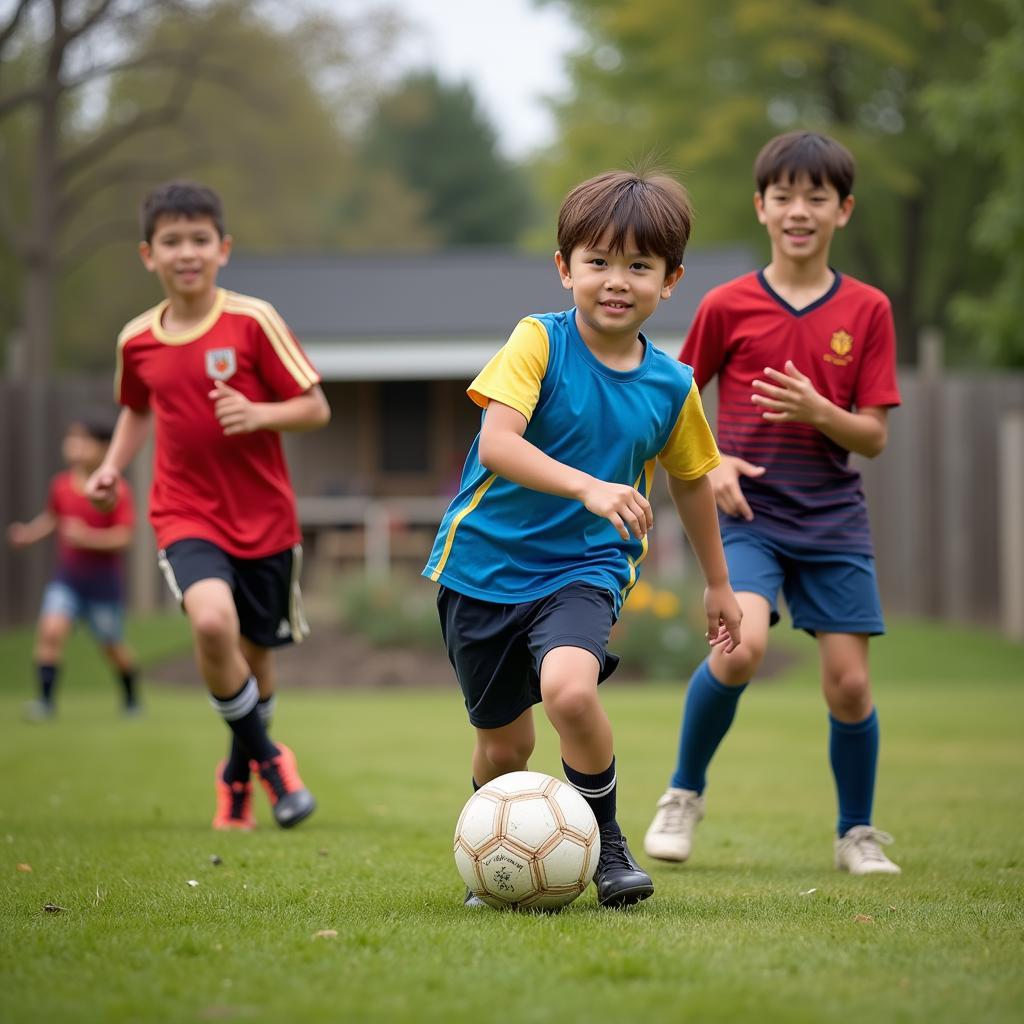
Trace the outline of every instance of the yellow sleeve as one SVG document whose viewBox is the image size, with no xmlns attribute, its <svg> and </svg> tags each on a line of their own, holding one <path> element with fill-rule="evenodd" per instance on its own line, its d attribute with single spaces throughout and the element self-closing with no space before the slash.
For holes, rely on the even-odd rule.
<svg viewBox="0 0 1024 1024">
<path fill-rule="evenodd" d="M 467 389 L 467 393 L 473 402 L 485 409 L 492 399 L 516 409 L 529 421 L 536 406 L 547 367 L 549 353 L 548 338 L 545 328 L 537 319 L 527 317 L 520 321 L 505 344 L 480 372 Z"/>
<path fill-rule="evenodd" d="M 685 480 L 695 480 L 717 466 L 721 460 L 712 432 L 705 416 L 696 383 L 692 383 L 689 392 L 680 411 L 675 425 L 666 444 L 657 457 L 670 475 Z"/>
</svg>

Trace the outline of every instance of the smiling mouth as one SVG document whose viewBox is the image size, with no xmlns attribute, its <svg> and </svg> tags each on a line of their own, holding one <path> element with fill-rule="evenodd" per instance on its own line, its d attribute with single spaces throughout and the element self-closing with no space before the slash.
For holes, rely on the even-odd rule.
<svg viewBox="0 0 1024 1024">
<path fill-rule="evenodd" d="M 614 300 L 608 301 L 601 301 L 600 305 L 604 308 L 612 310 L 627 310 L 631 308 L 631 304 L 615 301 Z"/>
</svg>

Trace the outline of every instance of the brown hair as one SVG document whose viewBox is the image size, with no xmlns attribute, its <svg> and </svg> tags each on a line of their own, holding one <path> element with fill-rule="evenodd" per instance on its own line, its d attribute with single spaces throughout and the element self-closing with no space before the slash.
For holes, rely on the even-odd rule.
<svg viewBox="0 0 1024 1024">
<path fill-rule="evenodd" d="M 213 189 L 195 182 L 178 180 L 165 183 L 153 189 L 144 199 L 141 209 L 141 224 L 143 237 L 147 243 L 151 242 L 159 218 L 163 216 L 193 220 L 203 218 L 211 219 L 221 239 L 226 235 L 223 210 L 220 198 Z"/>
<path fill-rule="evenodd" d="M 817 133 L 796 131 L 774 137 L 761 149 L 754 163 L 754 173 L 758 192 L 763 195 L 769 185 L 783 182 L 790 183 L 801 174 L 807 174 L 815 188 L 829 183 L 837 190 L 841 203 L 852 193 L 856 163 L 849 150 L 835 139 Z"/>
<path fill-rule="evenodd" d="M 622 252 L 631 239 L 640 252 L 665 258 L 667 274 L 680 267 L 691 229 L 692 209 L 687 192 L 679 182 L 662 173 L 636 173 L 625 171 L 610 171 L 583 182 L 569 191 L 559 211 L 557 234 L 558 248 L 567 262 L 573 250 L 581 246 L 593 246 L 610 229 L 612 250 Z"/>
</svg>

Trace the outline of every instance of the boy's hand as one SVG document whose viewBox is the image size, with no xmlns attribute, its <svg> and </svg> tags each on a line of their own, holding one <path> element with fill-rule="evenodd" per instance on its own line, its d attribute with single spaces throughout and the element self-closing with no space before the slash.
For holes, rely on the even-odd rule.
<svg viewBox="0 0 1024 1024">
<path fill-rule="evenodd" d="M 772 422 L 799 422 L 817 426 L 829 401 L 814 389 L 812 381 L 797 369 L 791 359 L 786 361 L 784 374 L 770 367 L 765 367 L 764 374 L 772 383 L 757 379 L 751 384 L 758 393 L 751 396 L 751 402 L 762 409 L 762 419 Z"/>
<path fill-rule="evenodd" d="M 102 511 L 109 511 L 116 503 L 118 492 L 118 485 L 121 475 L 115 468 L 102 465 L 89 477 L 85 487 L 85 495 L 94 505 Z"/>
<path fill-rule="evenodd" d="M 735 456 L 723 455 L 721 463 L 707 474 L 711 483 L 716 503 L 719 509 L 727 515 L 751 521 L 754 516 L 743 494 L 739 481 L 739 476 L 760 477 L 765 473 L 765 467 L 755 465 Z"/>
<path fill-rule="evenodd" d="M 706 636 L 710 647 L 724 645 L 723 649 L 726 654 L 731 653 L 741 642 L 740 624 L 742 617 L 742 611 L 731 587 L 727 584 L 708 586 L 705 590 L 704 600 L 708 629 Z"/>
<path fill-rule="evenodd" d="M 214 384 L 214 389 L 208 393 L 208 397 L 214 401 L 214 413 L 226 436 L 249 433 L 262 429 L 263 425 L 260 403 L 252 402 L 242 394 L 218 379 Z"/>
<path fill-rule="evenodd" d="M 634 488 L 626 485 L 594 480 L 582 496 L 582 503 L 591 512 L 610 521 L 624 541 L 631 535 L 641 540 L 653 526 L 653 512 L 647 499 Z"/>
<path fill-rule="evenodd" d="M 7 537 L 11 546 L 15 548 L 22 548 L 31 544 L 31 534 L 26 523 L 14 522 L 8 526 L 7 533 Z"/>
</svg>

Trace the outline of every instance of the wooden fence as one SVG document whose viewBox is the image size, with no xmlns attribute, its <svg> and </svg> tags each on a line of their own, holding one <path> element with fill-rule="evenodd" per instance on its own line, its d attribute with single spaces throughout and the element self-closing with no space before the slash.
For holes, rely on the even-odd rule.
<svg viewBox="0 0 1024 1024">
<path fill-rule="evenodd" d="M 878 460 L 859 460 L 871 515 L 883 601 L 888 611 L 973 623 L 1002 624 L 1008 633 L 1024 639 L 1024 446 L 1024 373 L 942 372 L 940 346 L 934 341 L 924 344 L 922 366 L 900 374 L 904 405 L 891 414 L 889 447 Z M 78 411 L 110 406 L 109 379 L 63 379 L 43 387 L 47 426 L 41 438 L 28 430 L 30 395 L 26 386 L 0 382 L 0 524 L 29 517 L 42 506 L 47 478 L 60 466 L 59 441 L 67 420 Z M 32 552 L 12 552 L 5 543 L 0 544 L 0 626 L 33 620 L 52 554 L 47 544 Z M 155 569 L 152 532 L 144 523 L 130 559 L 131 596 L 135 608 L 154 607 L 162 587 Z M 381 537 L 365 524 L 365 508 L 335 525 L 352 530 L 361 541 L 368 569 L 379 575 L 402 550 L 382 548 Z M 332 525 L 319 495 L 301 499 L 311 534 Z M 132 472 L 140 507 L 144 509 L 150 468 L 142 457 Z M 678 550 L 679 541 L 659 529 L 658 544 L 662 550 Z M 303 458 L 301 444 L 290 446 L 292 461 Z M 707 395 L 708 412 L 713 414 L 714 394 Z M 444 503 L 427 502 L 439 515 Z"/>
</svg>

